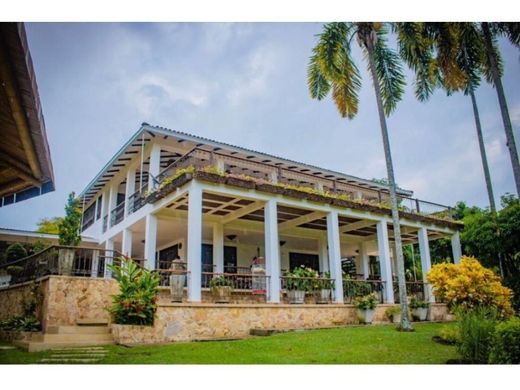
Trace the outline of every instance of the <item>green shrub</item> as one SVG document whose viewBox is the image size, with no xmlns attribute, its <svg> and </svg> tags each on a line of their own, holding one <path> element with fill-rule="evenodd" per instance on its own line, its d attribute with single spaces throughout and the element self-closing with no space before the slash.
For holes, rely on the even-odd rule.
<svg viewBox="0 0 520 390">
<path fill-rule="evenodd" d="M 493 364 L 520 364 L 520 319 L 515 317 L 514 317 L 509 320 L 501 323 L 497 325 L 493 339 L 493 346 L 490 355 L 489 362 Z"/>
<path fill-rule="evenodd" d="M 353 303 L 356 308 L 362 310 L 373 310 L 377 306 L 378 300 L 377 295 L 373 293 L 365 296 L 354 299 Z"/>
<path fill-rule="evenodd" d="M 108 265 L 109 269 L 113 272 L 115 278 L 118 282 L 120 290 L 119 294 L 113 296 L 113 303 L 110 311 L 116 324 L 143 325 L 153 325 L 157 305 L 159 280 L 159 276 L 155 273 L 139 267 L 133 260 L 126 258 L 119 258 L 120 265 Z"/>
<path fill-rule="evenodd" d="M 487 307 L 478 307 L 471 310 L 457 310 L 458 330 L 460 339 L 457 345 L 458 351 L 465 362 L 476 364 L 487 364 L 493 341 L 493 336 L 497 322 L 497 313 L 496 309 Z"/>
<path fill-rule="evenodd" d="M 27 316 L 12 316 L 10 318 L 0 322 L 0 329 L 4 330 L 15 331 L 37 331 L 41 330 L 41 325 L 39 321 L 35 317 L 31 316 L 25 317 Z"/>
<path fill-rule="evenodd" d="M 210 288 L 221 287 L 233 287 L 233 282 L 231 279 L 227 278 L 223 275 L 219 275 L 211 279 L 210 284 Z"/>
<path fill-rule="evenodd" d="M 425 301 L 417 299 L 414 295 L 414 297 L 412 297 L 409 303 L 409 307 L 412 309 L 427 308 L 429 307 L 429 303 Z"/>
<path fill-rule="evenodd" d="M 27 257 L 27 251 L 23 245 L 19 243 L 13 243 L 7 248 L 6 253 L 6 258 L 7 262 L 11 262 Z"/>
<path fill-rule="evenodd" d="M 439 334 L 440 339 L 444 341 L 445 343 L 450 344 L 455 344 L 459 342 L 460 340 L 459 330 L 457 327 L 449 326 L 443 326 L 440 331 Z"/>
<path fill-rule="evenodd" d="M 286 282 L 286 286 L 288 290 L 293 290 L 306 291 L 308 292 L 313 291 L 315 283 L 319 276 L 316 270 L 306 267 L 301 266 L 294 268 L 292 272 L 286 271 L 284 275 Z"/>
</svg>

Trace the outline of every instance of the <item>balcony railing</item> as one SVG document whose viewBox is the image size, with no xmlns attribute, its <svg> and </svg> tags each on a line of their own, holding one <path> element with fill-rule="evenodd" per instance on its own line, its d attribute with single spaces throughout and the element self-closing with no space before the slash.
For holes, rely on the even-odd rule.
<svg viewBox="0 0 520 390">
<path fill-rule="evenodd" d="M 204 150 L 200 148 L 194 148 L 164 169 L 157 177 L 153 178 L 156 187 L 166 178 L 175 175 L 177 170 L 191 166 L 198 169 L 208 166 L 216 166 L 217 160 L 221 159 L 224 163 L 226 173 L 241 174 L 266 181 L 271 181 L 275 174 L 278 183 L 316 188 L 321 188 L 328 193 L 336 195 L 347 195 L 354 199 L 361 193 L 361 198 L 370 202 L 388 204 L 389 200 L 388 190 L 382 189 L 373 189 L 324 177 L 320 177 L 311 173 L 298 171 L 294 169 L 282 168 L 271 163 L 258 162 L 247 159 Z M 443 218 L 453 218 L 453 211 L 451 207 L 414 198 L 398 195 L 399 204 L 401 211 L 424 215 L 430 215 Z"/>
<path fill-rule="evenodd" d="M 344 303 L 352 303 L 355 298 L 364 296 L 375 292 L 378 297 L 380 303 L 384 303 L 384 294 L 385 282 L 380 280 L 363 280 L 347 279 L 343 279 L 343 287 Z"/>
<path fill-rule="evenodd" d="M 110 214 L 110 227 L 111 227 L 116 225 L 123 220 L 124 216 L 125 202 L 123 201 L 112 210 Z"/>
<path fill-rule="evenodd" d="M 145 201 L 146 198 L 145 195 L 148 184 L 146 183 L 138 190 L 134 193 L 128 197 L 128 211 L 128 215 L 129 215 L 135 212 L 144 206 L 146 202 Z"/>
<path fill-rule="evenodd" d="M 425 293 L 425 288 L 428 284 L 421 281 L 406 281 L 406 293 L 408 297 L 414 296 L 420 300 L 429 300 Z M 398 281 L 394 280 L 393 284 L 394 288 L 394 299 L 397 304 L 400 300 L 399 297 L 399 288 Z"/>
<path fill-rule="evenodd" d="M 57 246 L 51 246 L 42 251 L 21 259 L 1 265 L 0 269 L 11 276 L 9 283 L 11 285 L 34 280 L 49 275 L 58 275 L 91 277 L 103 277 L 105 273 L 106 264 L 112 263 L 117 264 L 121 256 L 119 252 L 111 250 L 97 249 L 81 247 Z M 141 267 L 143 264 L 143 260 L 139 259 L 134 259 Z"/>
</svg>

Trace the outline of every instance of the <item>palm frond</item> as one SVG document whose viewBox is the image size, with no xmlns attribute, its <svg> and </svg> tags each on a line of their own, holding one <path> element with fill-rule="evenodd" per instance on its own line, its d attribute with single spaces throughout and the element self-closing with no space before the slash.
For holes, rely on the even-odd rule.
<svg viewBox="0 0 520 390">
<path fill-rule="evenodd" d="M 458 66 L 466 76 L 466 82 L 464 86 L 464 92 L 467 96 L 472 91 L 474 91 L 480 84 L 482 72 L 482 61 L 484 54 L 484 46 L 479 31 L 474 23 L 458 23 L 458 34 L 459 48 L 456 59 Z"/>
<path fill-rule="evenodd" d="M 384 111 L 387 116 L 392 113 L 396 106 L 403 96 L 405 84 L 406 84 L 402 66 L 399 55 L 388 47 L 386 39 L 387 29 L 382 26 L 377 32 L 377 40 L 374 49 L 374 60 L 376 67 L 376 71 L 381 90 L 381 95 L 383 102 Z"/>
<path fill-rule="evenodd" d="M 315 99 L 322 100 L 328 93 L 330 91 L 331 85 L 330 83 L 321 72 L 320 67 L 318 63 L 318 57 L 316 48 L 315 47 L 314 53 L 311 57 L 309 62 L 307 75 L 307 82 L 311 97 Z"/>
</svg>

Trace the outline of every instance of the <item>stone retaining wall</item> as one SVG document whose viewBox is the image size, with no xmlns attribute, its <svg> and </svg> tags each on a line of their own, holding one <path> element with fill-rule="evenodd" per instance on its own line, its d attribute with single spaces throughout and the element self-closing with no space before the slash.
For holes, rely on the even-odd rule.
<svg viewBox="0 0 520 390">
<path fill-rule="evenodd" d="M 248 336 L 251 328 L 272 329 L 305 329 L 331 327 L 358 323 L 357 311 L 353 305 L 312 305 L 258 304 L 254 305 L 240 304 L 163 304 L 159 305 L 154 326 L 138 326 L 112 325 L 112 332 L 116 343 L 125 344 L 157 343 L 177 341 L 187 341 L 205 339 L 232 338 L 240 338 Z M 388 322 L 384 314 L 386 309 L 392 305 L 381 304 L 377 306 L 374 317 L 374 323 Z M 445 305 L 432 305 L 432 315 L 434 320 L 444 320 L 447 312 Z"/>
</svg>

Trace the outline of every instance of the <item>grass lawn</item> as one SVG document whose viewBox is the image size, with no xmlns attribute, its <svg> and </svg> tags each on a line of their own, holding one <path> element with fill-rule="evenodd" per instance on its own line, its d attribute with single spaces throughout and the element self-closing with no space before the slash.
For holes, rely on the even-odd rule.
<svg viewBox="0 0 520 390">
<path fill-rule="evenodd" d="M 381 325 L 286 333 L 267 337 L 258 337 L 235 341 L 221 341 L 182 343 L 128 348 L 120 346 L 107 346 L 108 354 L 101 363 L 112 364 L 216 364 L 220 363 L 239 364 L 420 364 L 444 364 L 448 360 L 457 358 L 455 347 L 437 344 L 431 340 L 432 336 L 437 335 L 441 327 L 450 325 L 434 323 L 415 324 L 416 331 L 412 333 L 397 332 L 392 325 Z M 44 357 L 48 356 L 50 352 L 28 353 L 18 350 L 0 350 L 0 363 L 36 363 Z"/>
</svg>

